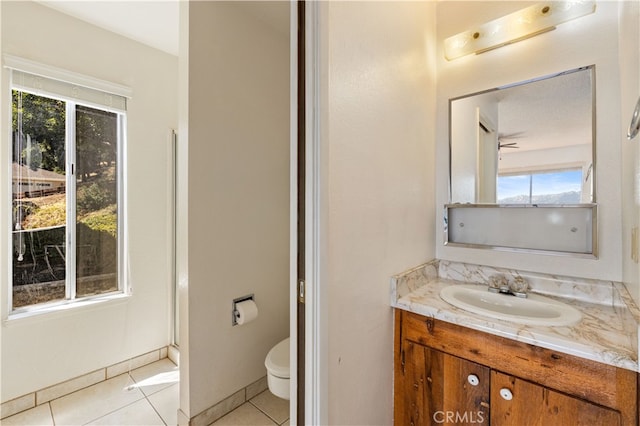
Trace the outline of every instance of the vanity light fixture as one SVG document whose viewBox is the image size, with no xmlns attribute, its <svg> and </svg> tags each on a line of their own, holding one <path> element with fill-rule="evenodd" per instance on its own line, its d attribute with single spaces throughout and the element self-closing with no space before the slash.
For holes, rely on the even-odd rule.
<svg viewBox="0 0 640 426">
<path fill-rule="evenodd" d="M 451 60 L 473 53 L 478 54 L 529 38 L 554 29 L 558 24 L 595 12 L 595 0 L 579 0 L 577 1 L 550 1 L 539 3 L 481 25 L 474 29 L 447 38 L 444 42 L 445 58 Z"/>
</svg>

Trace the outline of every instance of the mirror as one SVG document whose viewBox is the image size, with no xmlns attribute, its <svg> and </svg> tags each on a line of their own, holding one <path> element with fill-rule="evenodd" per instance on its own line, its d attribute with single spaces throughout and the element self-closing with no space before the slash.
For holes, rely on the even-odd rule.
<svg viewBox="0 0 640 426">
<path fill-rule="evenodd" d="M 575 205 L 595 202 L 594 185 L 595 162 L 594 125 L 595 121 L 594 96 L 594 65 L 564 72 L 461 97 L 450 100 L 450 202 L 457 203 L 512 205 Z"/>
</svg>

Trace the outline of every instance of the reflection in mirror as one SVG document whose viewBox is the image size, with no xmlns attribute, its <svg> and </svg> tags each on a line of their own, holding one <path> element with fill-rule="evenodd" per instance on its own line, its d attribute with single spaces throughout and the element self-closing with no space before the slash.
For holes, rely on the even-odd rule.
<svg viewBox="0 0 640 426">
<path fill-rule="evenodd" d="M 541 204 L 564 205 L 596 202 L 593 188 L 594 170 L 594 66 L 589 66 L 450 100 L 451 203 L 491 204 Z"/>
</svg>

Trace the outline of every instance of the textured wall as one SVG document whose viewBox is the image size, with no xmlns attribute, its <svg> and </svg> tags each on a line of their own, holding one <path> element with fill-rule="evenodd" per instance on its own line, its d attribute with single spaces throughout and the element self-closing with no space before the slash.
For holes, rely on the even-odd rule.
<svg viewBox="0 0 640 426">
<path fill-rule="evenodd" d="M 327 130 L 320 143 L 327 145 L 326 168 L 327 226 L 322 234 L 327 248 L 326 267 L 320 285 L 328 287 L 328 394 L 329 424 L 392 424 L 393 321 L 389 300 L 390 276 L 433 258 L 435 211 L 433 203 L 434 173 L 434 117 L 435 79 L 434 68 L 435 2 L 329 2 L 325 29 L 328 43 L 326 60 Z"/>
<path fill-rule="evenodd" d="M 620 47 L 621 99 L 621 126 L 623 135 L 621 160 L 622 166 L 623 222 L 623 278 L 624 282 L 638 304 L 640 304 L 640 272 L 639 265 L 631 258 L 632 234 L 632 229 L 640 227 L 640 136 L 636 136 L 633 141 L 629 141 L 624 137 L 628 130 L 633 112 L 640 93 L 640 3 L 633 1 L 624 1 L 620 7 L 620 31 L 619 35 Z"/>
</svg>

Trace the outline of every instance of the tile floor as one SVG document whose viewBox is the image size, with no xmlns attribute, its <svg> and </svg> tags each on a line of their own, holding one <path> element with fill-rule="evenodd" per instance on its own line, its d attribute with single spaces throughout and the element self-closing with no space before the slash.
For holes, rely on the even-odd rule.
<svg viewBox="0 0 640 426">
<path fill-rule="evenodd" d="M 38 406 L 2 420 L 2 426 L 20 425 L 25 426 L 55 426 L 88 425 L 130 426 L 176 425 L 179 396 L 179 369 L 166 357 L 161 360 Z M 289 402 L 276 397 L 266 390 L 212 424 L 216 426 L 237 425 L 262 425 L 269 426 L 289 424 Z"/>
</svg>

